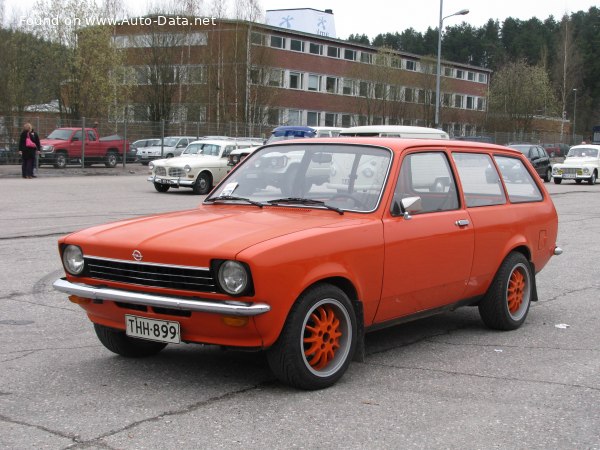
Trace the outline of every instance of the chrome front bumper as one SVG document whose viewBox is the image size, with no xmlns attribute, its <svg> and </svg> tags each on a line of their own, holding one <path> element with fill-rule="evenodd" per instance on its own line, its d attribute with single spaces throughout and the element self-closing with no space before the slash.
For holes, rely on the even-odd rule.
<svg viewBox="0 0 600 450">
<path fill-rule="evenodd" d="M 175 179 L 166 178 L 151 176 L 149 176 L 147 180 L 148 182 L 167 185 L 177 187 L 183 186 L 184 187 L 193 187 L 195 180 L 183 180 L 179 178 Z"/>
<path fill-rule="evenodd" d="M 64 278 L 60 278 L 53 283 L 54 288 L 67 294 L 89 299 L 115 301 L 133 304 L 157 307 L 234 316 L 253 316 L 263 314 L 270 310 L 270 306 L 263 303 L 249 303 L 233 301 L 225 302 L 218 302 L 211 300 L 194 300 L 187 298 L 177 298 L 109 288 L 69 282 Z"/>
</svg>

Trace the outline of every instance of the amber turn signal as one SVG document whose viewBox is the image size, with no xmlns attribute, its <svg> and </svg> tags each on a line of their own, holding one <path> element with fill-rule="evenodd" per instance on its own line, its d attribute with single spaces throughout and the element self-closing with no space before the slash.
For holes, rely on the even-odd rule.
<svg viewBox="0 0 600 450">
<path fill-rule="evenodd" d="M 246 317 L 226 316 L 222 318 L 222 320 L 225 325 L 236 327 L 242 327 L 248 324 L 250 318 Z"/>
</svg>

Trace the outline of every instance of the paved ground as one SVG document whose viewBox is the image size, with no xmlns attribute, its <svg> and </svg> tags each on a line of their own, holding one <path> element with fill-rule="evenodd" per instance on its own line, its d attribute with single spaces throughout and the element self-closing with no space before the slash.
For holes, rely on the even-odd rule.
<svg viewBox="0 0 600 450">
<path fill-rule="evenodd" d="M 332 388 L 317 392 L 300 392 L 276 383 L 261 354 L 224 351 L 208 346 L 181 345 L 169 347 L 156 357 L 132 361 L 112 355 L 99 344 L 83 312 L 50 286 L 62 273 L 56 247 L 58 237 L 71 231 L 111 220 L 196 206 L 202 199 L 185 190 L 159 194 L 145 181 L 146 167 L 132 174 L 120 169 L 64 169 L 70 176 L 58 176 L 56 169 L 43 169 L 34 181 L 4 175 L 6 167 L 0 167 L 0 273 L 0 449 L 82 449 L 303 448 L 600 449 L 600 284 L 597 267 L 600 244 L 600 185 L 547 184 L 560 214 L 559 242 L 566 252 L 553 260 L 538 276 L 540 302 L 533 305 L 525 326 L 513 332 L 493 332 L 483 327 L 475 309 L 467 308 L 368 335 L 366 362 L 352 364 L 343 379 Z M 124 176 L 81 176 L 92 171 Z"/>
</svg>

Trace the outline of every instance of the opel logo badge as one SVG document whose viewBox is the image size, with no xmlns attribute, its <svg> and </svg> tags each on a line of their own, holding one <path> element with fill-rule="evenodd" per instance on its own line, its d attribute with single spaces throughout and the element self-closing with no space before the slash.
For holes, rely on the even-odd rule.
<svg viewBox="0 0 600 450">
<path fill-rule="evenodd" d="M 143 257 L 142 253 L 138 250 L 134 250 L 132 254 L 133 258 L 137 261 L 141 261 L 143 258 Z"/>
</svg>

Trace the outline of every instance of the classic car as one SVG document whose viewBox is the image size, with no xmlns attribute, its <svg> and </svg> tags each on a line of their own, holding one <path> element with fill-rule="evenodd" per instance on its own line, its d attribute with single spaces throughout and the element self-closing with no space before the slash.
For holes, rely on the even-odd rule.
<svg viewBox="0 0 600 450">
<path fill-rule="evenodd" d="M 552 170 L 550 158 L 544 147 L 534 144 L 513 144 L 507 146 L 519 151 L 524 154 L 526 158 L 530 161 L 538 174 L 544 181 L 549 182 L 552 177 Z"/>
<path fill-rule="evenodd" d="M 556 244 L 558 220 L 552 200 L 530 163 L 520 152 L 490 144 L 441 140 L 420 140 L 368 137 L 285 141 L 259 148 L 235 168 L 197 208 L 97 226 L 60 238 L 58 244 L 66 276 L 55 281 L 54 286 L 85 310 L 101 343 L 110 351 L 129 358 L 155 355 L 170 344 L 199 343 L 266 352 L 269 367 L 282 382 L 303 390 L 329 387 L 341 378 L 352 360 L 365 358 L 365 332 L 463 306 L 477 306 L 484 325 L 496 330 L 514 330 L 524 323 L 532 302 L 538 300 L 535 276 L 560 249 Z M 263 185 L 262 179 L 282 156 L 299 162 L 285 187 Z M 312 182 L 311 170 L 325 166 L 342 172 L 345 188 Z M 520 182 L 512 183 L 499 172 L 509 166 L 521 169 Z M 489 183 L 485 171 L 491 165 L 497 172 Z M 365 162 L 379 169 L 362 173 Z M 511 166 L 503 160 L 519 161 Z"/>
<path fill-rule="evenodd" d="M 231 151 L 240 148 L 252 148 L 255 143 L 232 139 L 217 139 L 215 140 L 202 140 L 191 142 L 179 157 L 156 160 L 149 163 L 151 174 L 147 180 L 152 183 L 158 192 L 166 192 L 171 188 L 178 188 L 182 187 L 191 188 L 195 194 L 204 195 L 208 193 L 214 184 L 218 183 L 228 172 L 228 156 Z"/>
<path fill-rule="evenodd" d="M 552 165 L 552 176 L 555 184 L 559 184 L 564 180 L 573 180 L 578 184 L 585 180 L 592 185 L 596 183 L 600 169 L 600 145 L 584 144 L 571 147 L 564 162 Z"/>
</svg>

